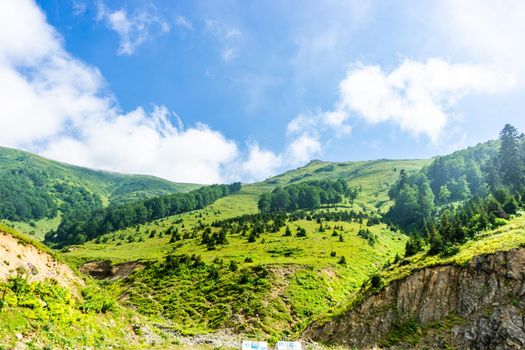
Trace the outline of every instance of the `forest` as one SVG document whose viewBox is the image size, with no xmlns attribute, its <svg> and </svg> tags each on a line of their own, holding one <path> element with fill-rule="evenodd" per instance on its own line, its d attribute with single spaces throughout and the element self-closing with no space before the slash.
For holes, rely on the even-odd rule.
<svg viewBox="0 0 525 350">
<path fill-rule="evenodd" d="M 79 244 L 97 237 L 105 233 L 129 227 L 173 215 L 193 210 L 201 209 L 222 197 L 238 192 L 241 188 L 241 184 L 237 182 L 229 185 L 211 185 L 186 193 L 179 193 L 157 197 L 116 206 L 112 206 L 91 211 L 87 210 L 76 210 L 65 215 L 56 231 L 51 231 L 46 234 L 46 242 L 62 245 L 73 244 Z"/>
<path fill-rule="evenodd" d="M 291 185 L 284 187 L 277 187 L 272 192 L 262 194 L 258 201 L 258 208 L 263 213 L 282 211 L 293 211 L 299 209 L 314 209 L 319 208 L 322 204 L 333 205 L 342 202 L 345 197 L 351 202 L 357 197 L 357 190 L 349 187 L 346 181 L 341 179 L 334 181 L 329 180 L 315 181 L 310 181 Z"/>
<path fill-rule="evenodd" d="M 94 210 L 103 206 L 99 196 L 88 191 L 83 187 L 63 181 L 58 181 L 54 182 L 50 181 L 51 176 L 48 172 L 37 169 L 33 169 L 29 166 L 19 167 L 19 168 L 4 170 L 0 173 L 2 180 L 0 183 L 0 218 L 15 221 L 22 221 L 37 220 L 45 218 L 52 218 L 56 216 L 59 210 L 63 213 L 69 213 L 75 210 Z"/>
<path fill-rule="evenodd" d="M 397 183 L 390 188 L 389 195 L 394 204 L 384 218 L 386 222 L 405 231 L 415 237 L 407 244 L 407 255 L 417 252 L 422 246 L 421 237 L 431 245 L 430 253 L 442 253 L 451 254 L 454 250 L 453 243 L 461 243 L 483 230 L 502 225 L 509 216 L 515 214 L 525 198 L 525 136 L 519 133 L 514 126 L 507 124 L 500 133 L 499 140 L 477 145 L 444 157 L 438 157 L 427 167 L 411 175 L 401 170 Z"/>
</svg>

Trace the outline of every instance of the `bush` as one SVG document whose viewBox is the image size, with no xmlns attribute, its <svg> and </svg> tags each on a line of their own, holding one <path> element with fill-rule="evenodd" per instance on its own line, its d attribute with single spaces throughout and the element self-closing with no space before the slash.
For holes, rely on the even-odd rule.
<svg viewBox="0 0 525 350">
<path fill-rule="evenodd" d="M 114 299 L 106 292 L 98 288 L 89 287 L 82 290 L 82 296 L 84 299 L 83 303 L 80 304 L 79 308 L 82 312 L 87 313 L 106 313 L 114 310 L 116 306 Z"/>
<path fill-rule="evenodd" d="M 382 285 L 382 280 L 380 275 L 378 274 L 376 274 L 372 276 L 370 280 L 371 286 L 373 289 L 377 289 L 381 287 Z"/>
<path fill-rule="evenodd" d="M 338 263 L 342 265 L 346 265 L 346 258 L 343 256 L 341 256 L 341 257 L 338 262 Z"/>
</svg>

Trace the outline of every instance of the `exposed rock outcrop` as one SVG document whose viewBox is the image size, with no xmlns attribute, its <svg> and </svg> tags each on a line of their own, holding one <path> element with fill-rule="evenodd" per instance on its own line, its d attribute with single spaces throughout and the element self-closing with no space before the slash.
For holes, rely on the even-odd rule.
<svg viewBox="0 0 525 350">
<path fill-rule="evenodd" d="M 94 261 L 83 264 L 79 269 L 82 273 L 89 275 L 94 278 L 99 279 L 117 279 L 126 277 L 130 275 L 135 269 L 144 266 L 138 262 L 128 262 L 120 264 L 113 265 L 111 261 L 103 260 Z"/>
<path fill-rule="evenodd" d="M 370 296 L 352 310 L 322 325 L 315 325 L 306 330 L 305 336 L 318 341 L 341 344 L 366 349 L 375 348 L 383 344 L 392 348 L 441 348 L 452 347 L 464 349 L 525 349 L 525 247 L 505 252 L 500 252 L 490 255 L 476 257 L 464 267 L 452 266 L 444 266 L 428 268 L 415 272 L 403 279 L 392 282 L 377 294 Z M 384 341 L 394 329 L 411 321 L 421 326 L 421 334 L 417 336 L 419 342 L 410 345 L 389 343 Z M 454 315 L 455 323 L 445 329 L 431 326 L 450 317 Z"/>
</svg>

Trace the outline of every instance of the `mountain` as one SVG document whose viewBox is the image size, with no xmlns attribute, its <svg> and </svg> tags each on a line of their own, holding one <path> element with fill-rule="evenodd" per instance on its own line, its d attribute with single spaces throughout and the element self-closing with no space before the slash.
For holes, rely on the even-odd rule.
<svg viewBox="0 0 525 350">
<path fill-rule="evenodd" d="M 499 140 L 490 141 L 448 155 L 426 160 L 382 160 L 355 162 L 326 162 L 315 160 L 301 167 L 256 183 L 206 186 L 191 192 L 162 195 L 150 199 L 116 203 L 102 209 L 87 191 L 81 216 L 72 215 L 69 206 L 62 207 L 63 223 L 49 237 L 54 247 L 60 246 L 63 259 L 102 292 L 107 292 L 106 299 L 154 324 L 155 331 L 186 345 L 207 344 L 211 347 L 236 347 L 239 339 L 263 339 L 273 344 L 280 339 L 297 339 L 339 347 L 406 349 L 464 348 L 469 349 L 522 348 L 525 335 L 522 319 L 524 301 L 523 284 L 523 248 L 525 244 L 525 176 L 525 139 L 507 124 Z M 30 198 L 51 197 L 56 191 L 43 191 Z"/>
<path fill-rule="evenodd" d="M 110 172 L 94 170 L 49 160 L 27 152 L 8 148 L 0 147 L 0 196 L 2 200 L 0 204 L 0 218 L 8 220 L 10 224 L 27 232 L 33 232 L 41 240 L 44 233 L 58 226 L 61 214 L 81 208 L 93 209 L 110 205 L 116 205 L 166 194 L 185 192 L 201 187 L 201 185 L 180 183 L 175 183 L 151 176 L 137 175 L 128 175 Z"/>
<path fill-rule="evenodd" d="M 366 162 L 312 162 L 305 166 L 258 183 L 244 185 L 238 193 L 221 198 L 206 208 L 156 220 L 152 222 L 105 234 L 87 243 L 66 248 L 64 256 L 83 271 L 97 277 L 105 276 L 123 292 L 121 296 L 129 305 L 145 314 L 168 319 L 174 332 L 189 334 L 209 333 L 227 329 L 232 332 L 276 337 L 297 332 L 304 328 L 310 320 L 342 302 L 350 295 L 356 292 L 368 278 L 403 252 L 407 237 L 378 222 L 367 223 L 371 217 L 389 208 L 388 189 L 397 179 L 402 168 L 411 173 L 430 163 L 430 160 L 379 160 Z M 270 228 L 272 220 L 257 217 L 259 196 L 276 188 L 324 180 L 332 181 L 342 179 L 351 187 L 360 191 L 355 201 L 315 210 L 307 215 L 285 218 L 285 225 L 275 229 Z M 203 243 L 203 235 L 209 227 L 212 237 L 225 230 L 227 242 L 210 247 Z M 322 233 L 315 217 L 316 213 L 327 215 L 354 212 L 354 219 L 325 216 Z M 116 276 L 132 264 L 136 270 L 122 278 Z M 254 242 L 249 242 L 251 232 L 259 227 L 262 232 Z M 299 228 L 306 230 L 306 237 L 297 237 Z M 286 226 L 291 230 L 291 236 L 285 236 Z"/>
</svg>

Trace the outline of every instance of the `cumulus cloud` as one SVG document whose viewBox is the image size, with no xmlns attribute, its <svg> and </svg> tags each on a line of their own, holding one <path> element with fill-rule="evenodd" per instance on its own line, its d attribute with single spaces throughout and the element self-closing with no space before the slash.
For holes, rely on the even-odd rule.
<svg viewBox="0 0 525 350">
<path fill-rule="evenodd" d="M 130 113 L 121 113 L 114 97 L 105 89 L 105 81 L 98 70 L 77 60 L 63 49 L 62 40 L 53 28 L 47 24 L 44 15 L 33 2 L 13 0 L 0 2 L 0 99 L 2 103 L 0 138 L 3 145 L 33 150 L 52 158 L 81 165 L 117 171 L 155 174 L 172 180 L 208 183 L 223 181 L 222 168 L 228 162 L 237 161 L 238 151 L 236 144 L 202 123 L 183 130 L 181 123 L 175 128 L 170 119 L 180 120 L 164 107 L 157 107 L 149 114 L 140 107 Z"/>
<path fill-rule="evenodd" d="M 152 174 L 175 181 L 210 183 L 238 180 L 259 180 L 274 174 L 284 166 L 298 165 L 322 150 L 319 142 L 313 137 L 303 134 L 292 137 L 289 145 L 280 155 L 261 147 L 255 142 L 249 143 L 246 151 L 240 150 L 236 143 L 201 122 L 186 128 L 178 116 L 163 106 L 155 106 L 148 112 L 141 107 L 129 112 L 121 111 L 115 97 L 107 90 L 105 81 L 99 70 L 80 61 L 69 54 L 63 47 L 63 40 L 47 22 L 39 8 L 30 0 L 0 0 L 0 109 L 0 141 L 2 145 L 34 151 L 51 158 L 79 165 L 114 171 Z"/>
<path fill-rule="evenodd" d="M 340 84 L 340 97 L 338 103 L 338 111 L 357 116 L 372 124 L 390 121 L 398 125 L 401 129 L 412 133 L 416 135 L 425 134 L 435 141 L 447 123 L 449 116 L 448 112 L 463 96 L 473 94 L 492 94 L 508 91 L 515 83 L 512 77 L 506 76 L 495 67 L 486 64 L 450 63 L 441 59 L 430 59 L 424 63 L 406 59 L 395 69 L 389 72 L 384 72 L 380 66 L 357 64 L 349 70 L 346 77 Z"/>
<path fill-rule="evenodd" d="M 254 142 L 248 143 L 248 155 L 245 161 L 241 162 L 240 169 L 236 169 L 241 171 L 239 172 L 245 174 L 247 181 L 253 181 L 263 179 L 275 174 L 282 167 L 283 163 L 282 155 L 276 154 L 268 150 L 261 148 L 258 143 Z"/>
<path fill-rule="evenodd" d="M 42 153 L 46 156 L 76 164 L 80 159 L 83 165 L 131 173 L 141 173 L 148 169 L 158 176 L 185 182 L 210 183 L 222 181 L 222 168 L 224 164 L 236 160 L 238 153 L 236 144 L 203 124 L 184 130 L 179 130 L 173 126 L 169 118 L 170 114 L 166 107 L 157 107 L 150 113 L 146 113 L 141 107 L 127 114 L 97 123 L 86 125 L 75 138 L 64 136 L 51 143 Z"/>
<path fill-rule="evenodd" d="M 330 129 L 340 136 L 351 132 L 351 127 L 347 122 L 352 118 L 359 118 L 372 125 L 389 122 L 414 135 L 425 135 L 435 142 L 449 121 L 453 108 L 461 98 L 467 95 L 503 93 L 513 88 L 516 83 L 514 77 L 492 64 L 450 63 L 444 59 L 432 58 L 423 63 L 405 58 L 397 68 L 390 71 L 383 70 L 381 66 L 358 63 L 351 66 L 345 78 L 339 85 L 339 97 L 333 110 L 298 116 L 288 126 L 288 132 L 294 132 Z"/>
<path fill-rule="evenodd" d="M 119 47 L 117 52 L 121 55 L 131 55 L 151 36 L 153 32 L 170 32 L 170 25 L 158 15 L 154 7 L 150 7 L 136 11 L 130 15 L 125 9 L 112 10 L 106 7 L 105 3 L 99 2 L 97 10 L 97 20 L 104 22 L 107 26 L 118 34 L 120 39 Z"/>
<path fill-rule="evenodd" d="M 287 158 L 291 164 L 301 164 L 306 162 L 312 159 L 316 155 L 321 154 L 322 146 L 317 136 L 309 135 L 308 133 L 304 133 L 293 140 L 289 145 L 285 153 L 286 160 Z"/>
</svg>

